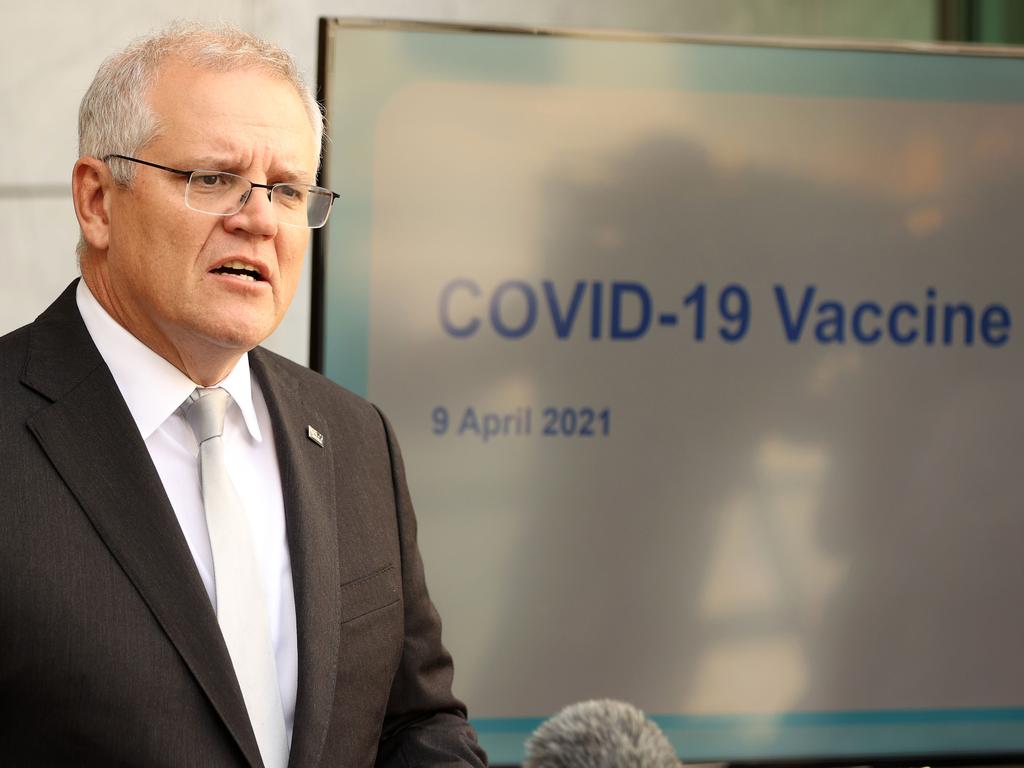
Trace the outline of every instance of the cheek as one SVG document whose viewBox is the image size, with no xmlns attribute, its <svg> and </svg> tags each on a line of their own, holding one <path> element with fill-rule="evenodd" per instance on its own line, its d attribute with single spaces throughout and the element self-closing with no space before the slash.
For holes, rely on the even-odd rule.
<svg viewBox="0 0 1024 768">
<path fill-rule="evenodd" d="M 186 288 L 192 282 L 190 278 L 196 255 L 203 247 L 203 239 L 195 237 L 189 232 L 171 228 L 163 231 L 156 229 L 151 230 L 142 245 L 137 262 L 137 266 L 146 280 L 159 287 L 163 294 L 173 293 Z"/>
<path fill-rule="evenodd" d="M 282 286 L 288 293 L 289 298 L 294 291 L 300 278 L 303 260 L 308 246 L 309 236 L 304 231 L 300 231 L 291 236 L 280 239 L 277 245 L 278 251 L 278 260 Z"/>
<path fill-rule="evenodd" d="M 190 217 L 178 215 L 177 212 L 143 209 L 126 222 L 122 244 L 138 269 L 144 272 L 159 270 L 162 275 L 180 274 L 189 268 L 191 261 L 204 245 L 210 230 L 207 222 L 194 220 Z"/>
</svg>

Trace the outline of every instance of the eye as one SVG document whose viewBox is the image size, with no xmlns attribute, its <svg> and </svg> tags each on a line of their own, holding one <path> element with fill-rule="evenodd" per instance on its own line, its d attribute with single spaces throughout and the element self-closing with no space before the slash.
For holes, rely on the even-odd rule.
<svg viewBox="0 0 1024 768">
<path fill-rule="evenodd" d="M 204 173 L 202 174 L 193 174 L 192 179 L 192 183 L 206 189 L 213 189 L 219 186 L 225 186 L 229 183 L 224 174 L 214 173 Z"/>
<path fill-rule="evenodd" d="M 273 198 L 283 204 L 290 206 L 300 205 L 304 204 L 308 194 L 308 189 L 299 185 L 279 184 L 274 186 L 273 191 Z"/>
<path fill-rule="evenodd" d="M 192 173 L 189 184 L 192 194 L 208 196 L 212 195 L 233 194 L 239 190 L 245 188 L 249 183 L 233 173 L 202 170 L 197 170 Z"/>
</svg>

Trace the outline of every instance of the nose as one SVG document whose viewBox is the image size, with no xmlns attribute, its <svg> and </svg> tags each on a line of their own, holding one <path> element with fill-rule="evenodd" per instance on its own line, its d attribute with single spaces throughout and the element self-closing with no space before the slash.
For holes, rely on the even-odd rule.
<svg viewBox="0 0 1024 768">
<path fill-rule="evenodd" d="M 272 237 L 276 235 L 278 227 L 277 215 L 269 198 L 269 191 L 258 188 L 252 188 L 240 210 L 236 213 L 224 218 L 224 228 L 230 232 L 243 231 L 261 237 Z"/>
</svg>

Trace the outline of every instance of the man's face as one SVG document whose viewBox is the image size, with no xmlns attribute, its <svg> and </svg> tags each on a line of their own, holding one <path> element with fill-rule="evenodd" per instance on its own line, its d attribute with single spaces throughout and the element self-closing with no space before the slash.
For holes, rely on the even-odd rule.
<svg viewBox="0 0 1024 768">
<path fill-rule="evenodd" d="M 186 177 L 137 164 L 130 188 L 115 190 L 110 203 L 110 237 L 108 251 L 97 258 L 96 271 L 117 319 L 146 344 L 184 370 L 196 359 L 212 349 L 246 351 L 261 342 L 278 326 L 295 292 L 310 230 L 280 224 L 264 189 L 254 189 L 242 210 L 232 216 L 213 216 L 185 207 Z M 141 159 L 175 168 L 228 171 L 259 183 L 298 182 L 313 183 L 319 149 L 314 143 L 314 133 L 302 101 L 290 83 L 254 69 L 220 73 L 197 69 L 177 60 L 164 64 L 148 98 L 160 125 L 159 135 L 136 154 Z M 239 263 L 258 270 L 261 279 L 252 280 L 222 271 L 223 265 Z"/>
</svg>

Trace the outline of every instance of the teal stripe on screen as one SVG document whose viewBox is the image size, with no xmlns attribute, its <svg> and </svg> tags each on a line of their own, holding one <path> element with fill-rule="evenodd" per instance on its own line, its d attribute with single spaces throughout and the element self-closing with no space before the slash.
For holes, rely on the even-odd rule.
<svg viewBox="0 0 1024 768">
<path fill-rule="evenodd" d="M 410 78 L 478 82 L 574 85 L 584 87 L 657 87 L 704 92 L 741 92 L 846 98 L 888 98 L 977 102 L 1021 102 L 1024 59 L 901 52 L 833 50 L 630 40 L 612 40 L 575 37 L 444 33 L 407 33 L 399 45 L 410 65 Z"/>
</svg>

